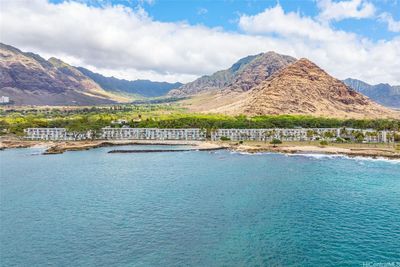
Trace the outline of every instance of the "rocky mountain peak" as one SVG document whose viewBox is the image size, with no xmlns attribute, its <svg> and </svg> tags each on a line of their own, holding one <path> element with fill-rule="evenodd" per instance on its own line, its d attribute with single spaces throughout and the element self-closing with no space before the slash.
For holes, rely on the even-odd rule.
<svg viewBox="0 0 400 267">
<path fill-rule="evenodd" d="M 322 69 L 308 59 L 302 58 L 278 72 L 262 83 L 253 89 L 249 96 L 249 100 L 245 106 L 246 113 L 259 114 L 264 114 L 268 113 L 277 114 L 281 113 L 302 114 L 329 114 L 330 111 L 333 114 L 359 113 L 361 117 L 363 113 L 386 112 L 386 109 L 376 104 L 366 97 L 360 94 L 348 87 L 341 81 L 332 77 Z"/>
<path fill-rule="evenodd" d="M 177 89 L 170 92 L 170 95 L 178 96 L 187 95 L 194 95 L 203 92 L 220 90 L 231 91 L 247 91 L 260 83 L 277 71 L 285 67 L 296 60 L 295 58 L 270 51 L 269 52 L 248 56 L 241 59 L 232 65 L 229 69 L 218 71 L 211 75 L 202 76 L 194 81 L 186 84 Z"/>
<path fill-rule="evenodd" d="M 281 55 L 275 52 L 269 51 L 269 52 L 257 55 L 252 61 L 247 64 L 245 68 L 233 78 L 231 82 L 223 90 L 238 91 L 247 91 L 258 85 L 280 70 L 289 65 L 297 59 L 289 56 Z"/>
</svg>

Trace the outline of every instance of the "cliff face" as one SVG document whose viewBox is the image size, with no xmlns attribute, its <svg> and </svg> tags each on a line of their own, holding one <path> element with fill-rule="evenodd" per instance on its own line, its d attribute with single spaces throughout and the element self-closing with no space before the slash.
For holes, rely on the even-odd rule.
<svg viewBox="0 0 400 267">
<path fill-rule="evenodd" d="M 194 95 L 199 93 L 220 90 L 247 91 L 254 87 L 277 71 L 295 61 L 295 59 L 289 56 L 282 55 L 272 52 L 267 52 L 256 55 L 248 56 L 239 60 L 228 69 L 219 71 L 211 75 L 202 76 L 194 81 L 186 84 L 170 92 L 169 95 L 180 96 Z"/>
<path fill-rule="evenodd" d="M 255 58 L 250 62 L 239 72 L 233 78 L 230 83 L 223 89 L 234 91 L 247 91 L 255 87 L 264 81 L 275 73 L 296 61 L 296 59 L 292 57 L 278 54 L 274 52 L 266 52 L 268 53 L 261 54 Z"/>
<path fill-rule="evenodd" d="M 0 44 L 0 94 L 9 96 L 17 104 L 54 105 L 89 105 L 113 103 L 121 99 L 116 96 L 105 91 L 97 84 L 92 80 L 84 75 L 77 69 L 57 59 L 52 58 L 47 61 L 38 55 L 31 53 L 25 53 L 11 46 Z"/>
<path fill-rule="evenodd" d="M 344 83 L 358 92 L 363 94 L 367 96 L 378 103 L 389 107 L 400 108 L 400 86 L 392 86 L 388 84 L 383 83 L 375 85 L 371 85 L 362 81 L 349 78 L 343 81 Z"/>
</svg>

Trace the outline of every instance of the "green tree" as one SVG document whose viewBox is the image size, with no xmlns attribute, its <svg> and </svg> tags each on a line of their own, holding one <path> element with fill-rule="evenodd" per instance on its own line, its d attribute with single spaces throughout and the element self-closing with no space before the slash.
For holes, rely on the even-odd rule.
<svg viewBox="0 0 400 267">
<path fill-rule="evenodd" d="M 329 145 L 327 144 L 329 143 L 325 140 L 321 140 L 323 141 L 320 141 L 320 145 L 323 146 Z"/>
<path fill-rule="evenodd" d="M 275 147 L 279 144 L 282 144 L 282 141 L 279 139 L 274 138 L 274 139 L 271 140 L 270 144 L 274 145 L 272 146 Z"/>
</svg>

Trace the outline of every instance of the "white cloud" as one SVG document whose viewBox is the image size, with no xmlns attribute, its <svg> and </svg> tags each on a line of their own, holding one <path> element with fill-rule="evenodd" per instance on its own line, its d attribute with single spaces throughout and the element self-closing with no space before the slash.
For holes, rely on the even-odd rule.
<svg viewBox="0 0 400 267">
<path fill-rule="evenodd" d="M 153 5 L 155 2 L 155 0 L 139 0 L 137 1 L 141 4 L 145 4 L 145 3 L 149 5 Z"/>
<path fill-rule="evenodd" d="M 263 12 L 253 16 L 244 15 L 240 17 L 239 24 L 240 28 L 247 33 L 254 34 L 275 34 L 287 37 L 294 37 L 316 41 L 335 41 L 339 37 L 350 41 L 354 39 L 354 35 L 332 30 L 332 29 L 308 17 L 303 17 L 298 13 L 293 12 L 285 13 L 280 5 L 276 5 L 274 8 L 267 9 Z"/>
<path fill-rule="evenodd" d="M 56 56 L 71 64 L 86 67 L 105 74 L 128 79 L 146 79 L 176 81 L 189 81 L 200 75 L 209 74 L 220 69 L 227 68 L 241 57 L 271 50 L 297 57 L 308 57 L 336 77 L 343 79 L 349 77 L 359 78 L 371 83 L 384 82 L 400 84 L 400 62 L 395 59 L 400 58 L 400 37 L 389 41 L 372 42 L 353 34 L 335 30 L 311 18 L 302 16 L 297 13 L 285 13 L 279 5 L 254 16 L 240 16 L 239 26 L 243 33 L 226 32 L 219 28 L 210 28 L 200 25 L 190 25 L 184 22 L 168 23 L 156 21 L 140 8 L 134 10 L 120 6 L 90 7 L 84 4 L 75 2 L 64 2 L 60 4 L 51 4 L 44 0 L 26 0 L 10 1 L 0 0 L 1 8 L 0 25 L 1 41 L 27 51 L 32 51 L 45 56 Z"/>
<path fill-rule="evenodd" d="M 293 12 L 285 13 L 279 4 L 273 8 L 267 9 L 263 12 L 253 16 L 242 16 L 239 21 L 239 27 L 246 33 L 259 37 L 272 38 L 277 39 L 288 46 L 284 50 L 288 53 L 298 57 L 306 57 L 314 61 L 333 75 L 342 79 L 349 77 L 358 78 L 371 83 L 386 82 L 400 84 L 400 65 L 400 61 L 396 60 L 400 55 L 400 36 L 389 41 L 382 40 L 378 42 L 374 42 L 351 33 L 335 30 L 328 25 L 320 22 L 309 17 L 302 16 L 298 13 Z"/>
<path fill-rule="evenodd" d="M 395 21 L 391 15 L 391 14 L 384 12 L 386 13 L 383 13 L 379 16 L 381 21 L 386 22 L 388 26 L 389 31 L 396 32 L 400 32 L 400 21 Z"/>
<path fill-rule="evenodd" d="M 353 18 L 357 19 L 368 18 L 373 17 L 375 13 L 375 6 L 371 3 L 364 0 L 350 0 L 335 2 L 331 0 L 317 0 L 317 5 L 320 10 L 320 14 L 318 16 L 319 20 L 324 21 L 332 21 L 330 20 L 338 21 L 349 18 Z"/>
</svg>

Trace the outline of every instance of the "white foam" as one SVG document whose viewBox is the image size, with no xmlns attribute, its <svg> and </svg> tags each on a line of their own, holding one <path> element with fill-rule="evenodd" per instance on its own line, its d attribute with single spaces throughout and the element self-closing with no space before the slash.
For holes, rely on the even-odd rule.
<svg viewBox="0 0 400 267">
<path fill-rule="evenodd" d="M 392 159 L 381 157 L 374 158 L 370 157 L 364 157 L 358 156 L 353 158 L 353 159 L 359 161 L 378 161 L 385 162 L 393 164 L 400 164 L 400 159 Z"/>
<path fill-rule="evenodd" d="M 393 164 L 400 164 L 400 159 L 393 159 L 381 157 L 375 157 L 377 158 L 370 157 L 356 156 L 352 157 L 344 154 L 328 154 L 308 153 L 299 153 L 297 154 L 287 154 L 287 156 L 297 156 L 308 157 L 318 159 L 328 159 L 341 158 L 350 160 L 361 161 L 381 162 L 385 162 Z"/>
<path fill-rule="evenodd" d="M 351 158 L 346 155 L 342 154 L 331 154 L 313 153 L 292 153 L 288 154 L 285 155 L 289 156 L 297 156 L 308 157 L 317 159 L 332 158 Z"/>
<path fill-rule="evenodd" d="M 262 152 L 252 153 L 248 152 L 230 151 L 231 154 L 250 155 L 252 156 L 257 155 L 272 155 L 270 154 L 279 155 L 283 155 L 289 157 L 306 157 L 315 159 L 319 160 L 326 159 L 339 159 L 339 158 L 351 160 L 358 161 L 361 163 L 364 161 L 377 162 L 385 162 L 393 164 L 400 164 L 400 159 L 393 159 L 381 157 L 375 157 L 377 158 L 370 157 L 356 156 L 352 157 L 345 154 L 334 154 L 312 153 L 289 153 L 281 154 L 283 153 L 266 152 Z"/>
<path fill-rule="evenodd" d="M 251 156 L 258 155 L 265 155 L 274 154 L 278 154 L 280 153 L 264 152 L 255 152 L 255 153 L 240 151 L 230 151 L 230 154 L 248 155 L 253 155 Z"/>
</svg>

